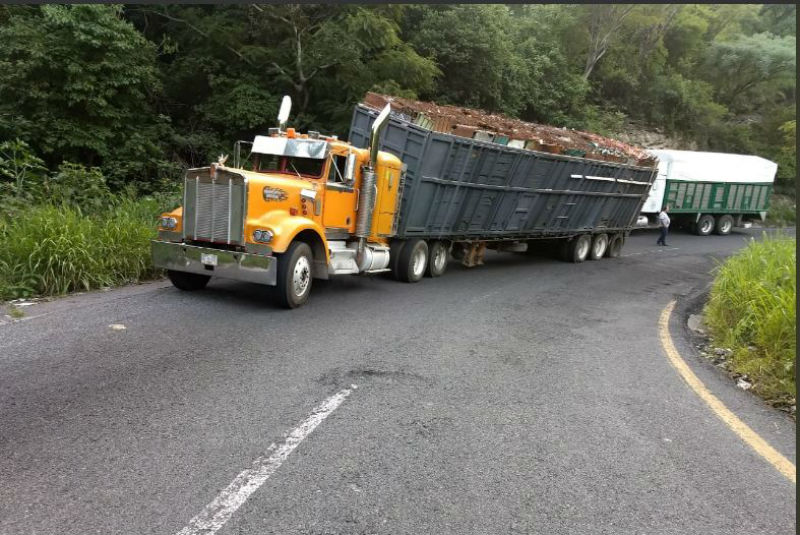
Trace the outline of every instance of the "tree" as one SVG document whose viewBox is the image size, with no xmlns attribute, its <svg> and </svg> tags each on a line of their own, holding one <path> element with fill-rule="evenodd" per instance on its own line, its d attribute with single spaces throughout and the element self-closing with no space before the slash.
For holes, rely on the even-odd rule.
<svg viewBox="0 0 800 535">
<path fill-rule="evenodd" d="M 715 42 L 708 48 L 701 76 L 715 85 L 715 98 L 721 103 L 738 112 L 747 112 L 764 103 L 784 96 L 780 91 L 788 89 L 793 100 L 796 65 L 796 41 L 794 37 L 776 37 L 770 34 L 764 33 L 750 36 L 741 36 L 732 41 Z"/>
<path fill-rule="evenodd" d="M 154 111 L 151 104 L 160 87 L 155 62 L 155 47 L 138 33 L 133 26 L 121 18 L 121 8 L 110 5 L 42 5 L 5 7 L 7 20 L 0 28 L 0 69 L 5 73 L 0 79 L 0 139 L 18 137 L 28 143 L 53 168 L 63 160 L 110 167 L 113 175 L 118 161 L 139 162 L 131 171 L 146 179 L 158 173 L 158 163 L 162 153 L 158 143 L 166 125 Z"/>
<path fill-rule="evenodd" d="M 584 80 L 588 80 L 597 63 L 606 53 L 614 37 L 627 16 L 637 7 L 631 4 L 593 4 L 588 7 L 587 13 L 589 32 L 589 44 L 583 74 Z"/>
</svg>

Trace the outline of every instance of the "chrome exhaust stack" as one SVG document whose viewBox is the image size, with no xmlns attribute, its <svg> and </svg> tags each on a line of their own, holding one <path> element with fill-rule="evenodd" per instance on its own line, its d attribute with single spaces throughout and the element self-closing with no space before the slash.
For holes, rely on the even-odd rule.
<svg viewBox="0 0 800 535">
<path fill-rule="evenodd" d="M 377 194 L 377 178 L 375 170 L 377 164 L 378 148 L 380 136 L 387 125 L 391 108 L 388 103 L 378 116 L 372 126 L 370 138 L 370 157 L 368 165 L 362 168 L 362 179 L 360 191 L 360 198 L 357 216 L 355 234 L 358 238 L 357 258 L 360 265 L 363 256 L 367 238 L 370 234 L 374 205 Z"/>
<path fill-rule="evenodd" d="M 279 131 L 285 131 L 285 126 L 288 121 L 289 116 L 291 109 L 292 104 L 291 99 L 288 95 L 285 95 L 282 100 L 277 119 Z"/>
</svg>

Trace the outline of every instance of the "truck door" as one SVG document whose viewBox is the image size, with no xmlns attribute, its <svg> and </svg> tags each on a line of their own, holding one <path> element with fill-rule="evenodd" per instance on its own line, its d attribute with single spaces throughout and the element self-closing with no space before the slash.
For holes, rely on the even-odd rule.
<svg viewBox="0 0 800 535">
<path fill-rule="evenodd" d="M 325 186 L 325 196 L 323 212 L 323 224 L 328 234 L 333 235 L 338 233 L 345 234 L 352 234 L 355 230 L 355 213 L 357 194 L 353 184 L 346 184 L 344 177 L 344 173 L 346 162 L 346 154 L 331 154 L 332 161 Z"/>
</svg>

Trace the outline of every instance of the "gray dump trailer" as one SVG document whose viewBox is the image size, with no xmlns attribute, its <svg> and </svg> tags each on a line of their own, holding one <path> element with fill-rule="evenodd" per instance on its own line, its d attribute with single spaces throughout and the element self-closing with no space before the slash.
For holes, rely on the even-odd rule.
<svg viewBox="0 0 800 535">
<path fill-rule="evenodd" d="M 552 249 L 564 260 L 573 262 L 619 256 L 624 240 L 634 225 L 656 175 L 656 167 L 645 167 L 527 150 L 426 129 L 413 123 L 401 115 L 393 113 L 380 140 L 379 148 L 398 157 L 405 165 L 401 205 L 394 238 L 400 242 L 418 239 L 448 244 L 455 256 L 468 266 L 479 264 L 485 247 L 515 252 Z M 357 105 L 352 118 L 348 141 L 357 147 L 368 147 L 371 127 L 379 112 L 363 105 Z"/>
</svg>

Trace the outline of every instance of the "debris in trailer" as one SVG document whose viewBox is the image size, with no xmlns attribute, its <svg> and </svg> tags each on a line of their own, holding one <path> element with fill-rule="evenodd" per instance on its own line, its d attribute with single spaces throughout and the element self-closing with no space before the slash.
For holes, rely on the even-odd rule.
<svg viewBox="0 0 800 535">
<path fill-rule="evenodd" d="M 464 137 L 543 152 L 651 167 L 655 164 L 655 159 L 641 148 L 593 133 L 526 122 L 481 110 L 411 100 L 405 98 L 368 92 L 362 104 L 375 109 L 382 109 L 386 104 L 391 103 L 393 112 L 405 119 L 424 128 Z"/>
</svg>

